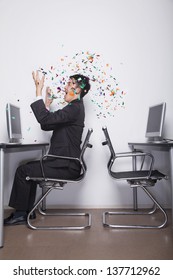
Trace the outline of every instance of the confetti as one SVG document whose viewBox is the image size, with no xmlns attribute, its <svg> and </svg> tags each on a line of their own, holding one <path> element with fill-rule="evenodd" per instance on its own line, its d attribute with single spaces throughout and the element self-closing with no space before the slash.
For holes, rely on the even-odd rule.
<svg viewBox="0 0 173 280">
<path fill-rule="evenodd" d="M 124 98 L 126 93 L 119 85 L 114 75 L 113 69 L 110 63 L 104 61 L 104 58 L 99 54 L 92 52 L 86 51 L 78 52 L 71 56 L 66 55 L 60 56 L 57 60 L 56 65 L 51 65 L 49 69 L 43 69 L 43 67 L 39 67 L 39 71 L 46 75 L 46 81 L 51 89 L 51 98 L 56 99 L 57 106 L 61 105 L 63 106 L 66 104 L 64 100 L 64 87 L 68 81 L 70 76 L 74 74 L 82 74 L 89 77 L 91 85 L 91 89 L 88 94 L 90 97 L 90 101 L 96 112 L 96 116 L 99 118 L 113 117 L 115 113 L 118 108 L 125 108 L 125 103 Z M 85 85 L 81 83 L 81 88 L 85 88 Z M 71 92 L 71 95 L 74 95 L 74 92 Z"/>
</svg>

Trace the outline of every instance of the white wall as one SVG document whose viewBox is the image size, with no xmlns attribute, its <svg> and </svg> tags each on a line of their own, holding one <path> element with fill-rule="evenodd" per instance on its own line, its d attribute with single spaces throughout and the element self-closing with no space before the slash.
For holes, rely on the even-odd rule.
<svg viewBox="0 0 173 280">
<path fill-rule="evenodd" d="M 96 114 L 104 108 L 100 109 L 90 100 L 96 95 L 94 84 L 90 95 L 85 98 L 86 114 L 86 124 L 85 135 L 88 127 L 92 127 L 94 131 L 91 140 L 94 149 L 87 151 L 86 160 L 88 167 L 88 175 L 81 185 L 66 186 L 64 191 L 57 198 L 60 204 L 82 207 L 115 207 L 128 206 L 132 204 L 132 198 L 128 199 L 132 191 L 123 183 L 118 183 L 112 180 L 107 173 L 106 166 L 109 154 L 107 147 L 102 147 L 101 143 L 104 139 L 103 133 L 101 129 L 104 124 L 108 127 L 112 140 L 117 151 L 128 150 L 128 142 L 144 140 L 148 107 L 149 106 L 166 100 L 167 106 L 164 136 L 168 138 L 173 138 L 172 114 L 173 62 L 172 52 L 173 48 L 173 0 L 167 0 L 62 0 L 0 0 L 0 32 L 1 42 L 0 63 L 1 99 L 0 106 L 1 126 L 0 143 L 8 140 L 6 129 L 5 106 L 8 101 L 21 106 L 23 138 L 23 143 L 48 140 L 51 135 L 41 131 L 30 109 L 30 104 L 34 99 L 36 93 L 30 72 L 39 68 L 50 69 L 51 65 L 61 67 L 59 60 L 63 55 L 67 55 L 70 60 L 75 54 L 87 51 L 101 55 L 99 66 L 106 70 L 105 62 L 112 66 L 112 75 L 117 79 L 118 87 L 126 93 L 123 98 L 125 106 L 118 106 L 117 110 L 110 109 L 114 116 L 107 115 L 99 119 Z M 163 182 L 154 190 L 164 205 L 170 206 L 170 197 L 171 190 L 168 182 Z M 168 156 L 165 152 L 162 156 L 165 164 L 160 169 L 168 171 Z M 6 182 L 6 187 L 11 188 L 13 173 L 9 171 L 9 178 Z M 8 155 L 10 162 L 15 164 L 15 155 Z M 149 203 L 143 196 L 139 201 L 144 205 Z M 8 194 L 6 193 L 5 203 L 8 203 Z M 53 195 L 50 203 L 55 204 Z M 27 158 L 27 153 L 22 157 Z"/>
</svg>

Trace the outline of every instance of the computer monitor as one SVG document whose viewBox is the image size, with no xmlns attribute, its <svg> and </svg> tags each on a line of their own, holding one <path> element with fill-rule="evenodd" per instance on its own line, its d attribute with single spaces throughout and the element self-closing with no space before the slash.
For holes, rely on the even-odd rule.
<svg viewBox="0 0 173 280">
<path fill-rule="evenodd" d="M 166 103 L 165 102 L 152 106 L 149 107 L 148 119 L 147 123 L 146 134 L 146 138 L 148 138 L 148 141 L 155 141 L 153 142 L 159 141 L 159 142 L 163 140 L 162 136 L 163 136 L 162 134 L 164 122 L 166 107 Z"/>
<path fill-rule="evenodd" d="M 22 138 L 21 123 L 20 112 L 20 108 L 16 106 L 9 103 L 6 106 L 7 128 L 9 140 L 9 143 L 20 143 L 20 141 Z"/>
</svg>

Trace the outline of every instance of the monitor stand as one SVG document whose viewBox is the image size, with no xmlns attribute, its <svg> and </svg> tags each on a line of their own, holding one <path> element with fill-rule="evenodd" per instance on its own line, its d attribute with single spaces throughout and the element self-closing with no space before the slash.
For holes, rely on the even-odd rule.
<svg viewBox="0 0 173 280">
<path fill-rule="evenodd" d="M 14 145 L 12 144 L 16 145 L 14 144 L 18 145 L 16 144 L 21 144 L 21 143 L 20 139 L 12 138 L 10 140 L 9 138 L 9 143 L 8 144 Z"/>
<path fill-rule="evenodd" d="M 164 141 L 162 137 L 149 137 L 147 140 L 148 143 L 163 143 Z"/>
</svg>

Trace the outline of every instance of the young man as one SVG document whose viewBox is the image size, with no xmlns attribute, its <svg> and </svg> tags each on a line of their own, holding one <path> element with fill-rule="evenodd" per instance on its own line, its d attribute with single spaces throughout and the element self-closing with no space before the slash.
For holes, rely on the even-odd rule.
<svg viewBox="0 0 173 280">
<path fill-rule="evenodd" d="M 86 95 L 90 88 L 89 78 L 79 74 L 71 76 L 65 88 L 65 94 L 64 99 L 69 104 L 62 109 L 50 113 L 49 108 L 52 101 L 49 88 L 46 91 L 45 105 L 42 98 L 42 92 L 44 85 L 44 76 L 40 79 L 38 71 L 32 73 L 36 88 L 36 101 L 30 105 L 36 118 L 40 124 L 42 129 L 48 131 L 53 131 L 50 144 L 49 154 L 63 156 L 79 158 L 81 150 L 80 149 L 81 141 L 84 125 L 85 114 L 83 101 L 83 97 Z M 26 181 L 26 176 L 35 177 L 43 176 L 40 164 L 40 161 L 33 161 L 23 165 L 19 166 L 16 171 L 9 203 L 9 206 L 14 208 L 16 211 L 3 221 L 5 225 L 17 225 L 26 223 L 27 215 L 34 205 L 36 193 L 36 183 L 31 181 Z M 44 166 L 45 176 L 53 178 L 74 179 L 78 177 L 80 173 L 80 167 L 77 162 L 69 160 L 50 158 L 44 161 Z M 33 214 L 33 219 L 36 217 Z"/>
</svg>

